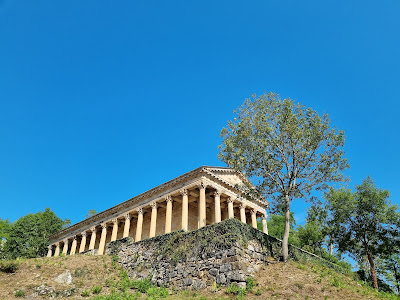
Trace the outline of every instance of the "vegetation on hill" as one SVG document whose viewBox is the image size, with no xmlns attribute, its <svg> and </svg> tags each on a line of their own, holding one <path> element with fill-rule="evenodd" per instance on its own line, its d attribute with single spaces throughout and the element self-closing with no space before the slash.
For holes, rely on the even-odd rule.
<svg viewBox="0 0 400 300">
<path fill-rule="evenodd" d="M 316 264 L 295 262 L 270 264 L 264 267 L 255 278 L 248 278 L 247 289 L 231 286 L 222 286 L 214 285 L 203 291 L 178 291 L 152 286 L 150 280 L 130 280 L 123 269 L 114 261 L 112 256 L 96 256 L 77 255 L 46 258 L 22 259 L 13 262 L 18 263 L 18 269 L 10 273 L 0 272 L 0 299 L 28 298 L 34 296 L 41 298 L 55 297 L 59 299 L 88 299 L 107 300 L 130 299 L 194 299 L 198 300 L 215 299 L 370 299 L 399 299 L 394 295 L 377 291 L 361 281 L 354 280 L 352 276 L 338 273 L 329 268 Z M 72 283 L 68 284 L 54 281 L 57 277 L 69 270 L 72 277 Z"/>
</svg>

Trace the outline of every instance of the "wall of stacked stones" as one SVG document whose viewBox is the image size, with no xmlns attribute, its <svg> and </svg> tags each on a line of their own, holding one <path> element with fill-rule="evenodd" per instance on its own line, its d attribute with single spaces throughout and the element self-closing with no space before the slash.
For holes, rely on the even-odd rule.
<svg viewBox="0 0 400 300">
<path fill-rule="evenodd" d="M 275 259 L 279 259 L 280 253 L 281 241 L 235 219 L 230 219 L 189 232 L 177 231 L 135 243 L 130 237 L 112 242 L 107 245 L 106 254 L 118 255 L 118 261 L 127 271 L 129 277 L 133 279 L 141 279 L 150 278 L 153 284 L 181 289 L 202 289 L 217 284 L 228 285 L 232 283 L 244 287 L 247 278 L 254 275 L 266 264 Z M 321 258 L 295 247 L 290 246 L 290 254 L 293 259 L 300 259 L 320 263 Z"/>
</svg>

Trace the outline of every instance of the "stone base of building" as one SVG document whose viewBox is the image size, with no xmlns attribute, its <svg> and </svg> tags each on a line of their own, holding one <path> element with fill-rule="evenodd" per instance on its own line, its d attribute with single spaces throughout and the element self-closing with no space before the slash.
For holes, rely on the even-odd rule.
<svg viewBox="0 0 400 300">
<path fill-rule="evenodd" d="M 135 243 L 130 237 L 112 242 L 107 245 L 106 254 L 117 255 L 119 263 L 127 270 L 128 276 L 132 279 L 143 279 L 150 278 L 153 284 L 178 289 L 201 289 L 217 285 L 229 285 L 234 282 L 241 287 L 245 287 L 247 278 L 256 274 L 262 267 L 275 260 L 279 260 L 281 248 L 281 241 L 235 219 L 229 219 L 213 225 L 189 232 L 179 231 L 159 236 Z M 308 259 L 321 261 L 321 258 L 297 248 L 290 246 L 290 255 L 294 260 L 304 255 Z"/>
</svg>

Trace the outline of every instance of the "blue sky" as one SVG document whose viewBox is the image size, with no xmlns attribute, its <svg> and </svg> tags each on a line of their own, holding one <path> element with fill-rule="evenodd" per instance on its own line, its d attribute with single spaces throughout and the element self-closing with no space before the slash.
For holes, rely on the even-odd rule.
<svg viewBox="0 0 400 300">
<path fill-rule="evenodd" d="M 224 165 L 217 159 L 220 130 L 233 115 L 232 111 L 252 94 L 272 91 L 297 100 L 321 113 L 329 113 L 334 125 L 346 131 L 347 141 L 345 150 L 351 166 L 348 172 L 353 186 L 370 174 L 377 185 L 390 191 L 392 202 L 400 204 L 399 170 L 400 48 L 400 1 L 98 1 L 44 1 L 0 0 L 0 217 L 13 221 L 23 215 L 50 207 L 62 218 L 70 218 L 74 223 L 83 219 L 89 209 L 104 210 L 201 165 Z M 293 207 L 298 222 L 303 223 L 306 205 L 298 200 Z"/>
</svg>

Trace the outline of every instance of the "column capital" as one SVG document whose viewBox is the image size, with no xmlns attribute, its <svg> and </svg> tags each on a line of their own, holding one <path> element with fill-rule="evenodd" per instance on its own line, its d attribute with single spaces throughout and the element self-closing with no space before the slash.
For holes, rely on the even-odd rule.
<svg viewBox="0 0 400 300">
<path fill-rule="evenodd" d="M 216 197 L 221 195 L 222 191 L 218 189 L 214 191 L 213 195 Z"/>
<path fill-rule="evenodd" d="M 228 203 L 233 203 L 235 199 L 234 197 L 229 197 L 227 200 Z"/>
<path fill-rule="evenodd" d="M 157 203 L 158 202 L 154 201 L 150 203 L 150 206 L 153 208 L 151 209 L 156 209 L 157 207 Z"/>
<path fill-rule="evenodd" d="M 247 207 L 244 203 L 240 203 L 239 208 L 241 209 L 245 209 Z"/>
<path fill-rule="evenodd" d="M 254 215 L 252 214 L 256 215 L 257 211 L 255 209 L 251 209 L 251 214 Z"/>
<path fill-rule="evenodd" d="M 67 238 L 63 240 L 64 243 L 68 243 L 69 239 Z"/>
<path fill-rule="evenodd" d="M 77 236 L 75 234 L 72 238 L 73 240 L 77 240 Z"/>
<path fill-rule="evenodd" d="M 82 237 L 86 237 L 87 236 L 87 232 L 85 231 L 83 232 L 81 232 Z"/>
<path fill-rule="evenodd" d="M 266 214 L 262 214 L 261 217 L 262 220 L 266 220 L 267 216 Z"/>
<path fill-rule="evenodd" d="M 114 224 L 117 224 L 118 223 L 118 219 L 116 218 L 114 218 L 110 221 Z"/>
<path fill-rule="evenodd" d="M 130 219 L 131 215 L 130 217 L 130 213 L 126 213 L 125 215 L 124 213 L 124 217 L 127 221 L 127 219 Z"/>
<path fill-rule="evenodd" d="M 94 226 L 89 229 L 94 233 L 95 231 L 96 233 L 96 227 Z"/>
<path fill-rule="evenodd" d="M 107 223 L 105 222 L 100 224 L 102 225 L 101 226 L 103 229 L 107 228 Z"/>
<path fill-rule="evenodd" d="M 185 188 L 180 190 L 180 194 L 183 196 L 187 196 L 188 194 L 188 190 Z"/>
<path fill-rule="evenodd" d="M 49 245 L 48 248 L 48 250 L 51 250 L 53 247 L 53 245 Z"/>
<path fill-rule="evenodd" d="M 168 203 L 169 202 L 173 202 L 173 200 L 171 196 L 172 195 L 168 195 L 165 197 L 165 201 Z"/>
<path fill-rule="evenodd" d="M 202 181 L 203 182 L 198 183 L 197 185 L 199 189 L 206 189 L 207 188 L 207 184 L 206 183 Z"/>
<path fill-rule="evenodd" d="M 140 208 L 139 208 L 136 210 L 139 215 L 143 215 L 143 211 L 144 212 L 142 207 Z"/>
</svg>

